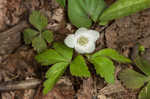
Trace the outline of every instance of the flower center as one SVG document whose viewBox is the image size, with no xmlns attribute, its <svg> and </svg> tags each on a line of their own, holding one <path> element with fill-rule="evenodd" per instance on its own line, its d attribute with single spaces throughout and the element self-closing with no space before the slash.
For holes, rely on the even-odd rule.
<svg viewBox="0 0 150 99">
<path fill-rule="evenodd" d="M 80 38 L 76 41 L 82 46 L 86 45 L 89 41 L 88 38 L 81 36 L 82 37 L 78 37 Z"/>
</svg>

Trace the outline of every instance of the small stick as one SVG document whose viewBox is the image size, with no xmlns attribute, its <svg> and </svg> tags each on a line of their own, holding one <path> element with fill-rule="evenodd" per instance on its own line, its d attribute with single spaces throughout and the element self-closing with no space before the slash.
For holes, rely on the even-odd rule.
<svg viewBox="0 0 150 99">
<path fill-rule="evenodd" d="M 21 31 L 29 26 L 26 21 L 23 21 L 21 22 L 9 29 L 3 32 L 0 32 L 0 55 L 3 55 L 8 54 L 12 52 L 18 47 L 21 45 Z"/>
<path fill-rule="evenodd" d="M 27 22 L 25 21 L 23 21 L 13 27 L 5 31 L 0 33 L 0 36 L 5 34 L 9 34 L 10 35 L 21 31 L 25 28 L 29 26 Z"/>
<path fill-rule="evenodd" d="M 20 90 L 31 89 L 36 88 L 40 83 L 41 85 L 41 80 L 37 79 L 27 79 L 29 80 L 19 81 L 12 81 L 0 83 L 0 92 L 3 91 L 9 91 Z"/>
</svg>

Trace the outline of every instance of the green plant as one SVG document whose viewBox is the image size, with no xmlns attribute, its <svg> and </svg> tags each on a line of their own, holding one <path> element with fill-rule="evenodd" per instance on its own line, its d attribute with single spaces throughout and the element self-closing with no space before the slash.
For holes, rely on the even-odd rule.
<svg viewBox="0 0 150 99">
<path fill-rule="evenodd" d="M 51 43 L 53 40 L 53 33 L 50 31 L 45 29 L 45 27 L 48 25 L 48 21 L 46 17 L 42 15 L 41 15 L 39 11 L 33 11 L 29 18 L 29 22 L 36 28 L 34 29 L 28 28 L 24 30 L 24 38 L 25 44 L 30 44 L 32 43 L 33 48 L 39 53 L 47 49 L 47 43 Z"/>
<path fill-rule="evenodd" d="M 98 21 L 98 19 L 100 15 L 106 6 L 105 2 L 103 1 L 105 0 L 68 0 L 68 14 L 69 18 L 72 23 L 73 24 L 77 27 L 79 28 L 80 27 L 90 27 L 92 24 L 92 19 L 94 22 Z"/>
<path fill-rule="evenodd" d="M 130 15 L 134 13 L 138 12 L 147 8 L 150 8 L 150 0 L 118 0 L 114 3 L 108 8 L 103 12 L 99 19 L 100 21 L 100 25 L 104 25 L 108 23 L 110 21 L 114 19 L 115 19 L 126 16 Z"/>
<path fill-rule="evenodd" d="M 56 83 L 60 77 L 64 72 L 67 68 L 69 66 L 71 74 L 74 76 L 83 77 L 90 77 L 90 71 L 89 71 L 86 63 L 87 63 L 83 55 L 77 55 L 72 61 L 73 49 L 66 47 L 64 44 L 60 43 L 54 43 L 53 48 L 54 49 L 49 49 L 46 51 L 42 53 L 37 55 L 35 58 L 38 62 L 45 66 L 51 65 L 53 64 L 47 72 L 46 75 L 46 79 L 47 79 L 44 83 L 44 88 L 43 93 L 45 94 L 49 92 L 47 91 L 50 91 Z M 131 60 L 119 54 L 119 53 L 112 49 L 107 48 L 99 51 L 91 55 L 86 55 L 88 60 L 93 64 L 96 70 L 96 73 L 102 77 L 109 83 L 114 83 L 114 75 L 115 67 L 112 60 L 123 63 L 131 63 Z"/>
<path fill-rule="evenodd" d="M 119 54 L 116 50 L 108 48 L 104 49 L 101 50 L 92 54 L 84 55 L 82 55 L 78 54 L 77 56 L 73 57 L 73 49 L 66 47 L 64 44 L 60 43 L 55 43 L 53 44 L 53 48 L 49 49 L 47 49 L 47 43 L 51 43 L 53 40 L 53 33 L 50 31 L 45 29 L 48 23 L 48 21 L 46 17 L 42 15 L 37 11 L 33 11 L 31 15 L 30 14 L 29 22 L 33 25 L 35 29 L 30 29 L 32 28 L 25 29 L 24 34 L 24 39 L 26 44 L 31 44 L 38 53 L 35 57 L 36 60 L 44 66 L 51 66 L 46 73 L 45 78 L 46 76 L 46 80 L 44 83 L 44 88 L 43 93 L 45 94 L 49 92 L 53 87 L 59 79 L 64 73 L 67 68 L 69 67 L 70 71 L 73 76 L 84 77 L 90 77 L 91 75 L 90 71 L 88 69 L 87 62 L 89 62 L 93 65 L 95 69 L 97 74 L 104 78 L 106 82 L 110 83 L 114 83 L 115 79 L 114 75 L 115 67 L 113 61 L 116 61 L 122 63 L 131 63 L 131 60 Z M 133 13 L 137 12 L 150 7 L 150 0 L 118 0 L 108 8 L 106 8 L 106 3 L 102 0 L 68 0 L 68 15 L 71 22 L 77 27 L 91 27 L 92 24 L 94 20 L 94 23 L 99 22 L 101 26 L 106 24 L 110 21 L 114 19 L 129 15 Z M 133 70 L 129 69 L 124 70 L 120 75 L 119 77 L 128 87 L 135 88 L 139 88 L 145 84 L 147 82 L 149 82 L 150 78 L 150 71 L 148 62 L 140 57 L 138 57 L 134 60 L 138 67 L 138 68 L 142 70 L 145 75 L 139 73 Z M 139 99 L 147 99 L 142 97 L 148 97 L 150 96 L 147 92 L 147 91 L 150 86 L 150 84 L 147 84 L 147 86 L 143 88 L 139 95 Z M 61 6 L 65 7 L 66 5 L 66 0 L 56 0 Z M 144 52 L 145 49 L 141 46 L 140 50 Z M 80 40 L 85 40 L 85 37 Z M 93 43 L 97 42 L 95 40 Z"/>
<path fill-rule="evenodd" d="M 68 0 L 68 14 L 69 18 L 73 25 L 74 25 L 79 28 L 80 27 L 87 27 L 89 28 L 92 24 L 93 20 L 95 22 L 99 22 L 100 25 L 105 25 L 110 21 L 116 19 L 133 14 L 134 13 L 141 11 L 147 8 L 150 8 L 150 0 L 118 0 L 116 1 L 111 5 L 107 8 L 106 8 L 107 6 L 104 0 Z M 62 0 L 58 0 L 60 1 Z"/>
<path fill-rule="evenodd" d="M 149 94 L 150 88 L 150 63 L 145 59 L 138 55 L 137 56 L 134 60 L 134 61 L 136 65 L 143 73 L 141 73 L 137 72 L 132 69 L 126 68 L 128 69 L 126 69 L 121 72 L 120 71 L 119 78 L 124 84 L 127 88 L 135 89 L 140 88 L 143 86 L 144 86 L 140 92 L 138 96 L 138 99 L 150 99 L 150 92 Z M 143 53 L 144 48 L 143 50 L 143 46 L 141 47 L 139 47 L 140 54 L 142 51 Z"/>
</svg>

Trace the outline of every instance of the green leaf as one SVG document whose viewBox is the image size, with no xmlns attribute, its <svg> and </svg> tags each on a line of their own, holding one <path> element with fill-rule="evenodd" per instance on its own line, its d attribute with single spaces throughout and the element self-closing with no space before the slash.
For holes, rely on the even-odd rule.
<svg viewBox="0 0 150 99">
<path fill-rule="evenodd" d="M 130 59 L 125 57 L 121 55 L 115 50 L 110 48 L 105 48 L 107 49 L 103 49 L 99 51 L 92 55 L 92 57 L 103 56 L 108 57 L 118 62 L 125 63 L 131 63 L 131 60 Z"/>
<path fill-rule="evenodd" d="M 150 99 L 150 81 L 140 92 L 138 96 L 138 99 Z"/>
<path fill-rule="evenodd" d="M 115 79 L 113 78 L 115 78 L 114 75 L 115 77 L 114 70 L 115 72 L 115 67 L 112 61 L 106 57 L 98 56 L 96 57 L 95 57 L 90 60 L 91 62 L 92 63 L 93 63 L 96 70 L 97 75 L 98 74 L 106 80 L 106 82 L 110 83 L 114 83 Z"/>
<path fill-rule="evenodd" d="M 72 24 L 79 28 L 80 27 L 90 27 L 92 25 L 92 21 L 91 20 L 83 10 L 81 5 L 79 3 L 84 0 L 68 0 L 68 15 L 70 20 Z"/>
<path fill-rule="evenodd" d="M 70 62 L 72 58 L 73 53 L 73 49 L 69 48 L 63 44 L 61 43 L 54 43 L 53 47 L 54 47 L 55 50 L 67 60 L 69 61 L 67 62 Z"/>
<path fill-rule="evenodd" d="M 147 81 L 147 77 L 131 69 L 127 69 L 123 70 L 121 73 L 120 71 L 119 78 L 124 84 L 127 88 L 130 88 L 135 89 L 139 88 L 144 85 L 144 83 Z"/>
<path fill-rule="evenodd" d="M 35 50 L 39 53 L 45 50 L 46 48 L 47 50 L 47 45 L 44 39 L 39 35 L 39 36 L 34 38 L 32 41 L 32 45 Z"/>
<path fill-rule="evenodd" d="M 25 29 L 23 33 L 24 37 L 25 44 L 31 44 L 32 40 L 38 33 L 37 31 L 29 28 L 27 29 Z"/>
<path fill-rule="evenodd" d="M 137 67 L 147 75 L 150 76 L 150 64 L 146 59 L 142 59 L 144 58 L 138 56 L 138 58 L 137 56 L 135 60 L 134 60 L 136 64 Z"/>
<path fill-rule="evenodd" d="M 68 15 L 70 20 L 75 26 L 79 28 L 80 27 L 90 27 L 92 24 L 92 20 L 96 22 L 98 19 L 98 18 L 106 6 L 105 2 L 103 1 L 105 0 L 68 0 Z"/>
<path fill-rule="evenodd" d="M 138 47 L 139 52 L 145 52 L 145 47 L 143 45 L 139 45 L 139 49 Z"/>
<path fill-rule="evenodd" d="M 58 53 L 54 50 L 52 49 L 48 49 L 50 50 L 47 50 L 44 52 L 35 56 L 35 58 L 37 61 L 38 62 L 42 64 L 43 65 L 49 65 L 54 64 L 60 62 L 66 62 L 66 58 L 65 60 L 64 57 L 63 57 Z"/>
<path fill-rule="evenodd" d="M 65 7 L 66 3 L 66 0 L 55 0 L 63 7 Z"/>
<path fill-rule="evenodd" d="M 41 31 L 48 25 L 48 21 L 46 17 L 42 15 L 39 11 L 33 11 L 29 18 L 30 23 L 36 28 L 40 31 Z"/>
<path fill-rule="evenodd" d="M 83 56 L 79 55 L 71 62 L 70 66 L 70 70 L 72 75 L 82 77 L 90 77 L 90 73 L 87 66 Z"/>
<path fill-rule="evenodd" d="M 62 75 L 66 69 L 68 65 L 68 63 L 62 62 L 58 63 L 57 63 L 54 65 L 47 71 L 46 76 L 47 79 L 44 83 L 44 88 L 43 93 L 46 94 L 50 91 L 51 91 L 54 86 L 59 79 Z"/>
<path fill-rule="evenodd" d="M 51 43 L 53 40 L 53 32 L 52 32 L 48 30 L 47 30 L 42 33 L 42 37 L 49 43 Z"/>
<path fill-rule="evenodd" d="M 117 1 L 110 6 L 110 7 L 105 10 L 104 11 L 100 17 L 100 25 L 102 22 L 102 25 L 106 25 L 103 23 L 107 23 L 112 20 L 115 19 L 121 18 L 121 17 L 130 15 L 137 12 L 141 11 L 147 8 L 150 8 L 150 0 L 117 0 Z"/>
</svg>

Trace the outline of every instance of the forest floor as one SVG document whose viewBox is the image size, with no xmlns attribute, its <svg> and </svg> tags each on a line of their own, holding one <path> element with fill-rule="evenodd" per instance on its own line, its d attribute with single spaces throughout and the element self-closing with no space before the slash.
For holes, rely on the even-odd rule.
<svg viewBox="0 0 150 99">
<path fill-rule="evenodd" d="M 55 41 L 63 42 L 64 38 L 69 34 L 74 33 L 76 29 L 69 21 L 67 15 L 67 11 L 63 8 L 58 5 L 55 0 L 0 0 L 0 95 L 1 99 L 137 99 L 137 97 L 139 90 L 135 90 L 127 89 L 120 81 L 117 76 L 118 72 L 119 72 L 126 67 L 137 69 L 134 65 L 118 64 L 116 62 L 116 70 L 115 74 L 116 76 L 116 80 L 115 84 L 111 85 L 106 83 L 103 79 L 96 75 L 95 71 L 93 71 L 93 76 L 90 78 L 83 78 L 73 77 L 67 70 L 63 77 L 57 83 L 53 90 L 46 95 L 42 95 L 42 81 L 44 81 L 44 75 L 48 67 L 43 67 L 34 60 L 35 52 L 32 47 L 24 44 L 23 36 L 22 34 L 24 29 L 31 26 L 28 20 L 29 14 L 34 10 L 40 10 L 49 20 L 47 28 L 48 29 L 53 31 L 55 36 Z M 108 25 L 103 27 L 98 25 L 91 28 L 100 32 L 100 37 L 97 43 L 97 50 L 105 48 L 113 48 L 115 49 L 124 55 L 130 58 L 135 55 L 136 45 L 139 43 L 145 47 L 149 52 L 150 44 L 150 8 L 141 12 L 113 21 Z M 145 55 L 146 58 L 150 60 L 150 53 Z M 115 0 L 106 0 L 110 4 Z"/>
</svg>

